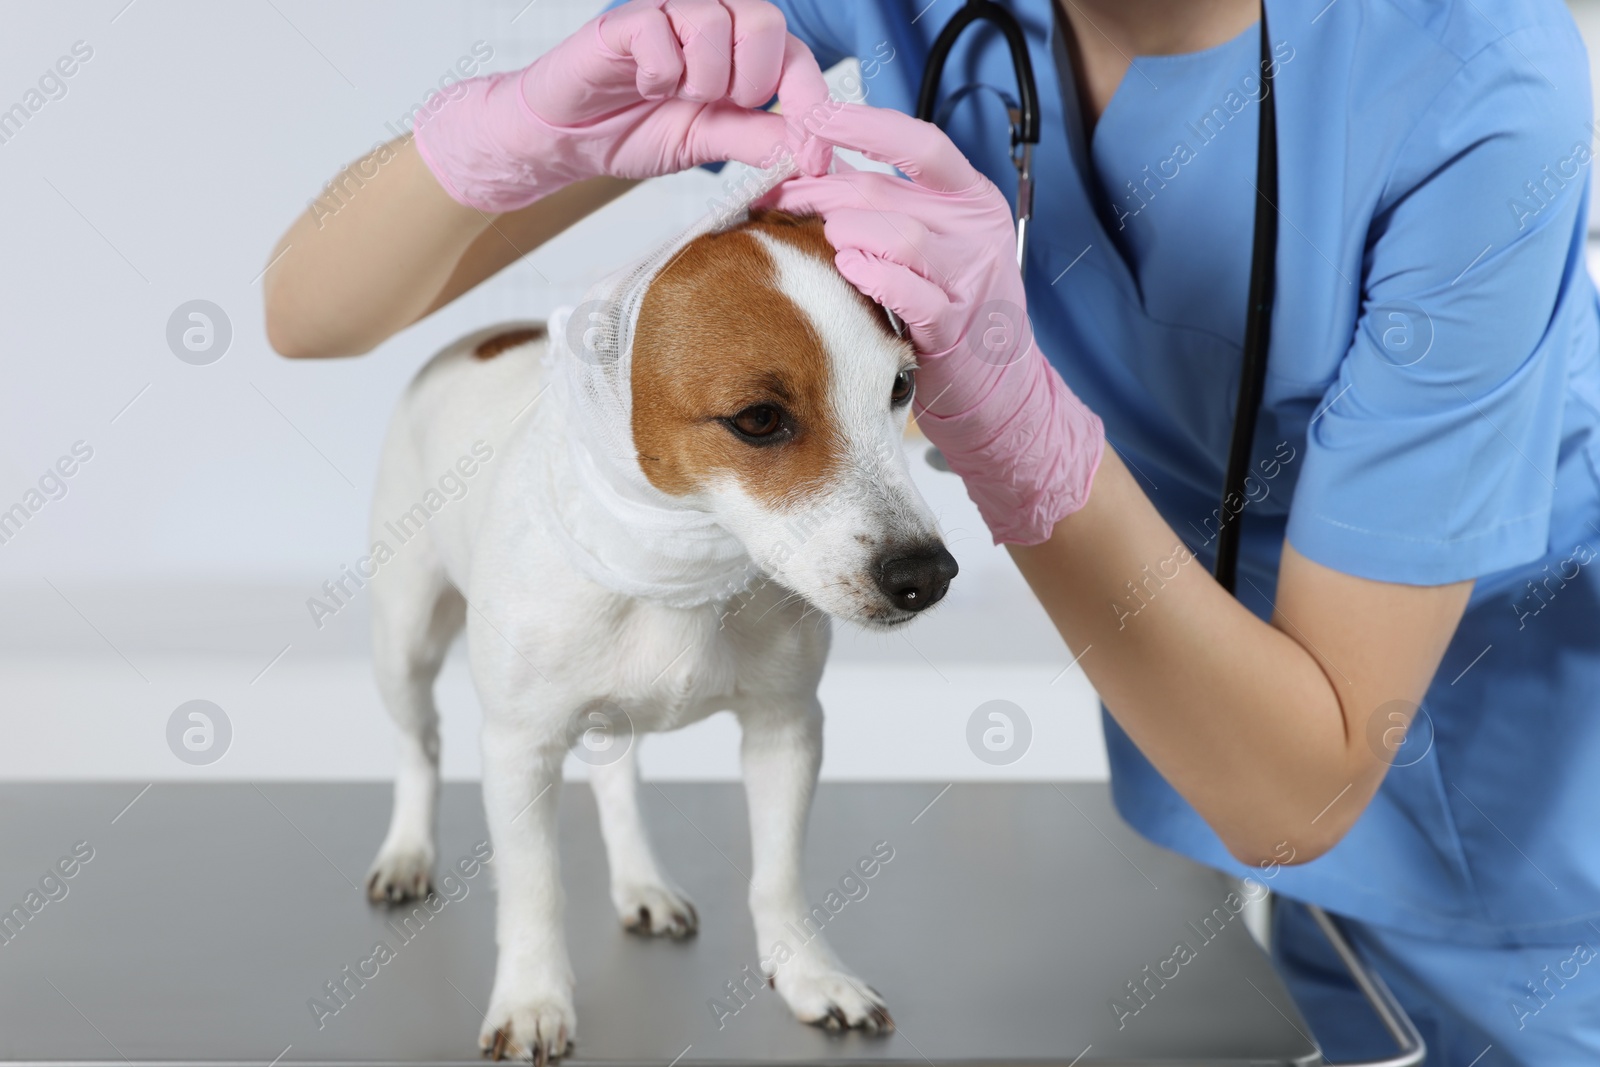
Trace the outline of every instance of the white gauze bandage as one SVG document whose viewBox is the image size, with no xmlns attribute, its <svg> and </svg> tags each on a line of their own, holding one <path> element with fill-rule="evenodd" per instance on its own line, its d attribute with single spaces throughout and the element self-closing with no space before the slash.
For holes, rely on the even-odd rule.
<svg viewBox="0 0 1600 1067">
<path fill-rule="evenodd" d="M 760 573 L 740 541 L 706 512 L 653 486 L 640 468 L 632 432 L 632 347 L 640 307 L 651 282 L 684 246 L 701 235 L 722 231 L 748 218 L 749 206 L 795 171 L 791 162 L 750 174 L 725 207 L 716 209 L 687 231 L 640 260 L 593 285 L 579 306 L 558 308 L 549 319 L 549 344 L 545 360 L 564 441 L 552 441 L 546 451 L 551 499 L 542 506 L 546 523 L 576 566 L 593 581 L 616 592 L 688 608 L 728 599 L 742 591 Z"/>
</svg>

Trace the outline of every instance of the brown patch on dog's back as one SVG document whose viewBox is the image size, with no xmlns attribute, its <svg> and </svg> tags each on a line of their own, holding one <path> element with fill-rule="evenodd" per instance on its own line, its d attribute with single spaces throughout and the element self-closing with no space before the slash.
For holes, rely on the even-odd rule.
<svg viewBox="0 0 1600 1067">
<path fill-rule="evenodd" d="M 653 280 L 640 308 L 633 342 L 633 435 L 643 473 L 662 491 L 679 496 L 692 491 L 717 474 L 730 473 L 767 506 L 781 507 L 825 486 L 844 460 L 844 445 L 829 404 L 830 358 L 806 315 L 779 287 L 776 263 L 752 230 L 769 234 L 833 265 L 833 251 L 823 235 L 821 219 L 799 219 L 772 211 L 727 231 L 696 238 Z M 794 424 L 794 437 L 780 444 L 758 447 L 741 440 L 720 421 L 761 403 L 782 407 Z"/>
<path fill-rule="evenodd" d="M 546 337 L 546 327 L 541 324 L 537 326 L 518 328 L 496 334 L 479 343 L 474 350 L 474 356 L 480 360 L 488 360 L 511 348 Z"/>
</svg>

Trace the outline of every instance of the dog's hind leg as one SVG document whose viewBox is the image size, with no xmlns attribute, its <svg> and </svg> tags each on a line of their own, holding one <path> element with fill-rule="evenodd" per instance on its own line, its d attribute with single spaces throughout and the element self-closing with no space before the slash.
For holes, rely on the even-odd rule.
<svg viewBox="0 0 1600 1067">
<path fill-rule="evenodd" d="M 432 688 L 452 641 L 464 626 L 465 600 L 446 578 L 432 544 L 422 535 L 401 548 L 372 578 L 374 668 L 382 699 L 399 729 L 399 762 L 390 827 L 367 878 L 367 893 L 373 900 L 399 901 L 428 893 L 435 852 L 434 835 L 439 776 L 438 716 Z"/>
<path fill-rule="evenodd" d="M 740 710 L 742 770 L 748 800 L 753 865 L 749 901 L 756 928 L 758 953 L 774 965 L 768 979 L 800 1021 L 828 1027 L 886 1031 L 894 1028 L 881 996 L 846 969 L 827 943 L 821 929 L 832 916 L 826 907 L 808 905 L 804 894 L 802 863 L 806 825 L 822 755 L 822 710 L 814 694 L 776 698 L 768 704 Z"/>
<path fill-rule="evenodd" d="M 612 901 L 625 928 L 635 933 L 683 938 L 695 934 L 698 924 L 697 912 L 685 893 L 660 871 L 641 816 L 637 795 L 639 785 L 636 754 L 640 738 L 636 735 L 627 749 L 615 761 L 591 767 L 591 783 L 597 803 L 608 859 Z"/>
</svg>

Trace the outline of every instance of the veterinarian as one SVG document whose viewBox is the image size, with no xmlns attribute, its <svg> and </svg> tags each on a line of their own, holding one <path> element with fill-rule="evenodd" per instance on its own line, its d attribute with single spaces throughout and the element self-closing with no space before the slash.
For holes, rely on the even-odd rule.
<svg viewBox="0 0 1600 1067">
<path fill-rule="evenodd" d="M 418 115 L 418 133 L 361 162 L 361 190 L 333 217 L 302 217 L 282 241 L 293 249 L 267 276 L 267 323 L 273 346 L 290 357 L 361 353 L 458 296 L 644 178 L 718 160 L 771 163 L 774 147 L 793 153 L 803 174 L 779 190 L 780 207 L 824 214 L 842 273 L 904 320 L 921 354 L 918 422 L 958 472 L 1102 696 L 1115 799 L 1122 814 L 1152 840 L 1277 892 L 1274 954 L 1330 1058 L 1382 1055 L 1390 1046 L 1296 900 L 1328 908 L 1391 985 L 1442 1065 L 1600 1063 L 1600 577 L 1600 329 L 1583 250 L 1592 135 L 1586 51 L 1558 0 L 1268 2 L 1277 138 L 1279 231 L 1269 367 L 1245 501 L 1228 517 L 1218 507 L 1244 340 L 1262 76 L 1257 0 L 1006 0 L 1027 30 L 1043 121 L 1024 286 L 1016 260 L 1007 118 L 991 92 L 967 93 L 938 129 L 909 119 L 927 53 L 954 0 L 637 0 L 583 28 L 527 71 L 463 82 Z M 943 87 L 1016 85 L 1009 54 L 995 34 L 971 31 L 951 54 Z M 818 69 L 851 56 L 871 60 L 859 85 L 874 108 L 828 105 Z M 1238 601 L 1209 575 L 1218 528 L 1242 523 Z M 896 164 L 909 178 L 826 171 L 829 143 Z M 1008 321 L 1020 327 L 1003 360 L 980 337 Z M 756 110 L 776 93 L 788 118 Z"/>
</svg>

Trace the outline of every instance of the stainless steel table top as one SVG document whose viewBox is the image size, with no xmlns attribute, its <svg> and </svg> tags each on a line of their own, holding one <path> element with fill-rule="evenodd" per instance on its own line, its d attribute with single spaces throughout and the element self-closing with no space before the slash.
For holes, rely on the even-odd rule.
<svg viewBox="0 0 1600 1067">
<path fill-rule="evenodd" d="M 609 900 L 595 809 L 586 785 L 567 786 L 561 799 L 568 938 L 577 978 L 578 1044 L 568 1063 L 693 1067 L 704 1064 L 1293 1064 L 1321 1062 L 1306 1025 L 1264 956 L 1225 903 L 1230 888 L 1219 875 L 1142 841 L 1118 819 L 1101 784 L 823 784 L 813 809 L 806 866 L 811 901 L 832 911 L 825 932 L 841 958 L 886 997 L 900 1029 L 890 1037 L 832 1034 L 797 1023 L 770 989 L 735 1001 L 726 986 L 759 959 L 745 902 L 749 853 L 742 788 L 727 784 L 645 785 L 642 793 L 661 861 L 697 902 L 702 930 L 688 942 L 641 939 L 622 932 Z M 359 888 L 388 821 L 389 787 L 375 784 L 136 784 L 0 784 L 0 907 L 10 912 L 0 943 L 0 1058 L 23 1063 L 477 1064 L 476 1037 L 494 973 L 492 868 L 458 880 L 433 911 L 370 906 Z M 447 784 L 442 801 L 438 871 L 455 867 L 487 838 L 476 784 Z M 828 899 L 841 877 L 875 849 L 894 853 L 873 876 Z M 1134 1000 L 1128 982 L 1155 992 Z"/>
</svg>

